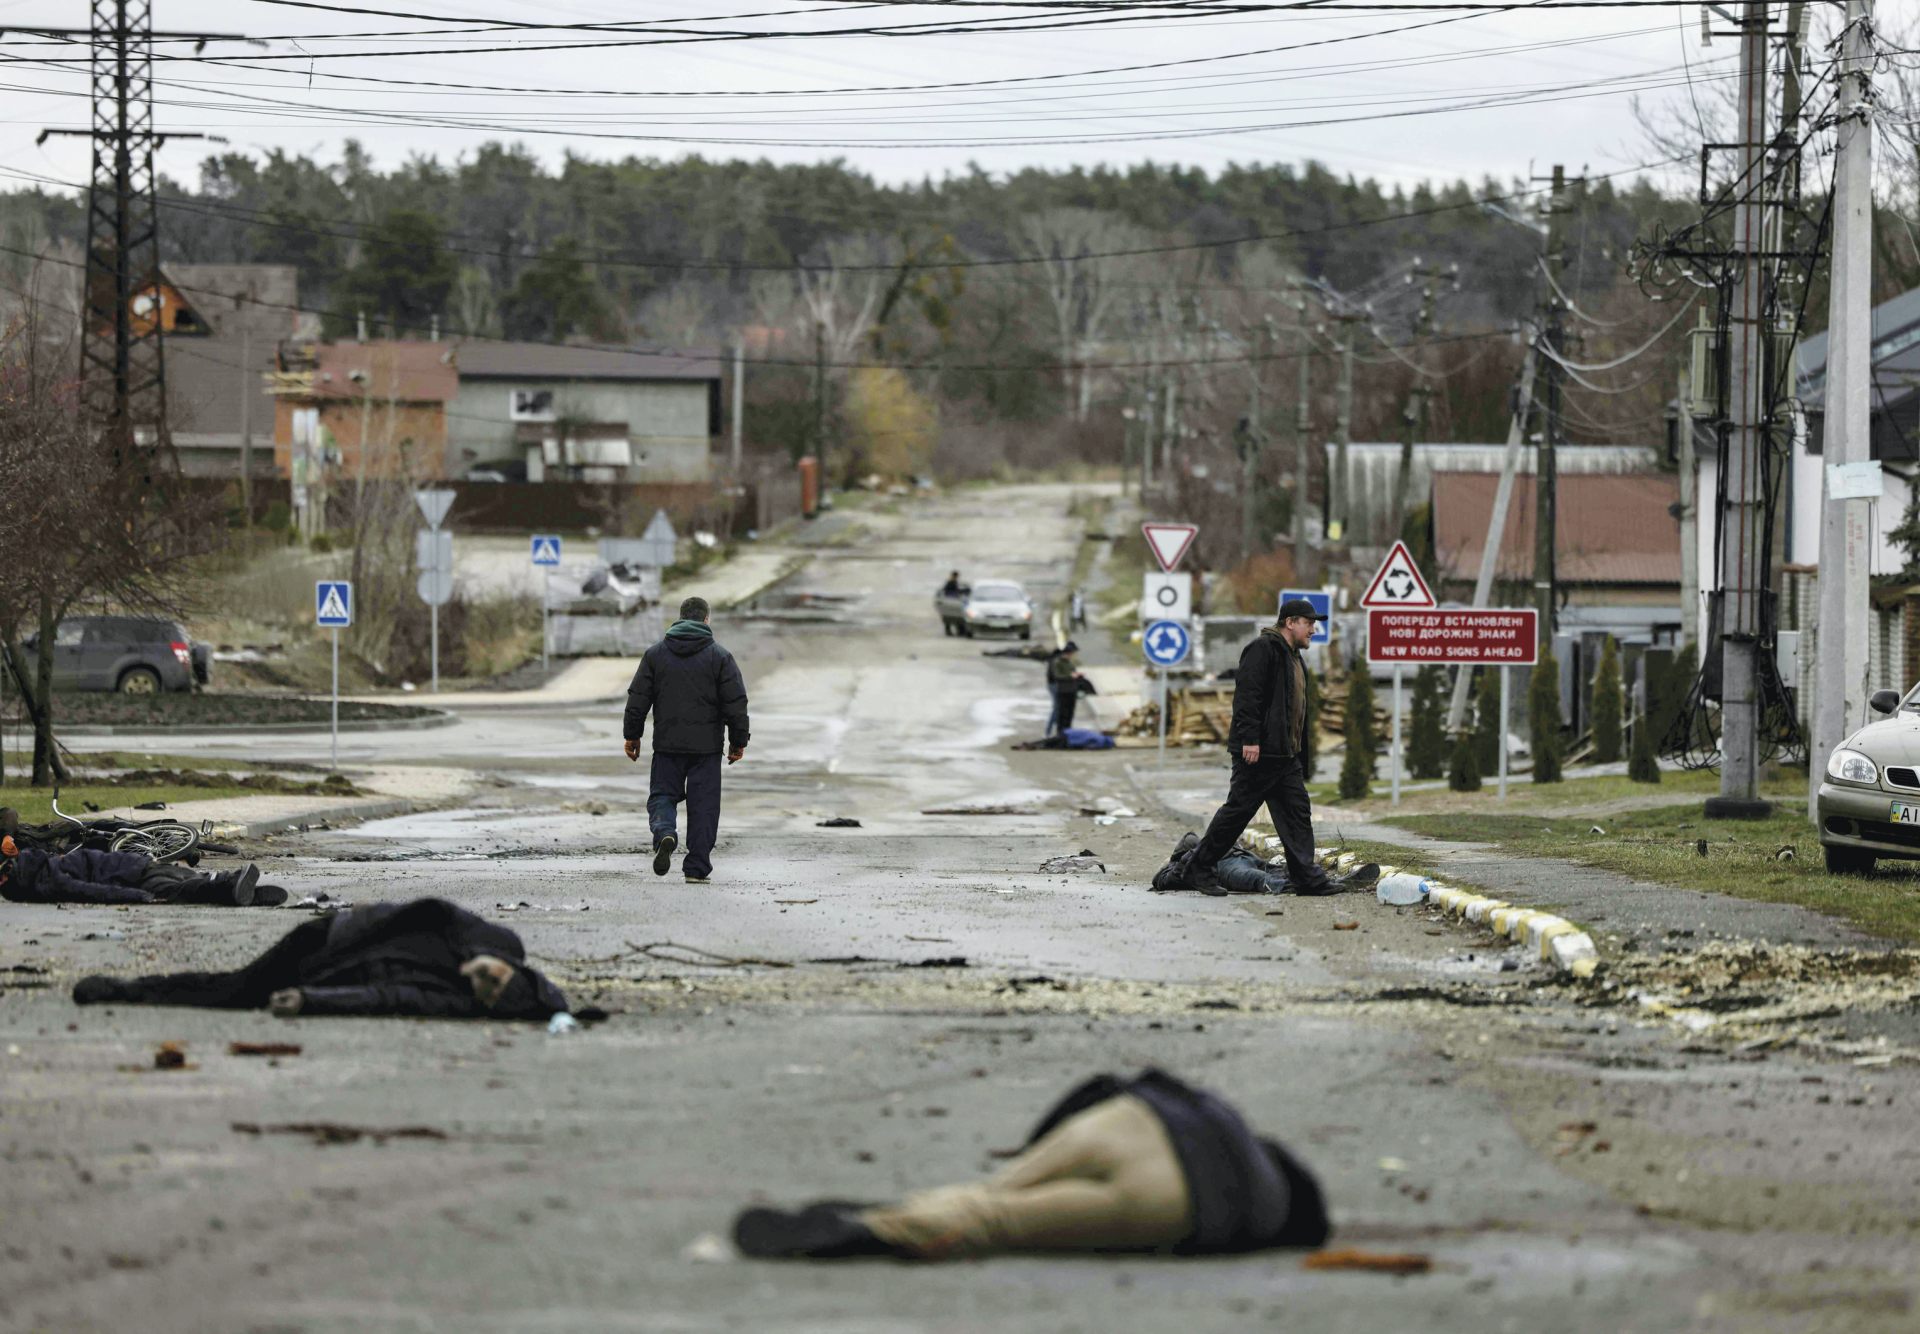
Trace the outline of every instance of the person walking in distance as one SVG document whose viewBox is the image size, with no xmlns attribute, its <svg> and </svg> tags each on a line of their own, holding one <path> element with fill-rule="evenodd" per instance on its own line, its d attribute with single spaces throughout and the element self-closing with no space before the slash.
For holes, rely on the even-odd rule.
<svg viewBox="0 0 1920 1334">
<path fill-rule="evenodd" d="M 748 700 L 742 676 L 733 656 L 714 640 L 706 600 L 692 596 L 681 603 L 678 619 L 645 654 L 630 686 L 624 718 L 625 754 L 636 763 L 649 711 L 655 722 L 648 806 L 656 875 L 665 875 L 677 845 L 677 807 L 683 800 L 687 807 L 687 849 L 682 868 L 688 883 L 707 883 L 712 871 L 711 854 L 717 837 L 721 800 L 721 757 L 724 750 L 728 766 L 742 759 L 749 737 Z"/>
<path fill-rule="evenodd" d="M 1267 805 L 1283 845 L 1289 879 L 1300 895 L 1339 893 L 1340 888 L 1316 862 L 1310 804 L 1302 758 L 1306 732 L 1307 672 L 1300 653 L 1312 638 L 1316 622 L 1325 620 L 1307 599 L 1295 598 L 1282 604 L 1276 625 L 1265 627 L 1243 651 L 1235 677 L 1235 698 L 1228 742 L 1231 762 L 1230 793 L 1213 818 L 1188 863 L 1187 883 L 1206 894 L 1218 896 L 1227 892 L 1215 869 L 1263 803 Z"/>
</svg>

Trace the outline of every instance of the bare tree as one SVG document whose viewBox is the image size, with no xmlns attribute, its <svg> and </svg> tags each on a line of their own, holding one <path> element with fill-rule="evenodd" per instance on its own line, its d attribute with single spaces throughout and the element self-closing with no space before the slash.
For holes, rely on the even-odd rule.
<svg viewBox="0 0 1920 1334">
<path fill-rule="evenodd" d="M 1074 417 L 1084 422 L 1091 408 L 1095 373 L 1093 364 L 1129 273 L 1138 267 L 1125 255 L 1110 252 L 1141 248 L 1152 240 L 1144 231 L 1111 214 L 1083 209 L 1053 209 L 1021 219 L 1015 241 L 1022 254 L 1034 259 L 1053 314 L 1060 359 L 1074 388 Z"/>
<path fill-rule="evenodd" d="M 37 786 L 65 778 L 54 740 L 52 681 L 55 638 L 60 621 L 84 601 L 157 614 L 184 614 L 192 600 L 192 562 L 217 541 L 216 503 L 183 480 L 171 450 L 163 445 L 113 448 L 96 436 L 82 408 L 70 350 L 46 346 L 28 311 L 0 337 L 0 492 L 9 498 L 0 525 L 0 644 L 35 725 L 32 780 Z M 28 627 L 35 637 L 33 661 L 28 663 L 17 642 Z"/>
</svg>

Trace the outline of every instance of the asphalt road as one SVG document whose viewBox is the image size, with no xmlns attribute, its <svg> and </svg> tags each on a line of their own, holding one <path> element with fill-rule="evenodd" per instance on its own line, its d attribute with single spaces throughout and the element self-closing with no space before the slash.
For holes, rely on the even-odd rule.
<svg viewBox="0 0 1920 1334">
<path fill-rule="evenodd" d="M 438 894 L 511 922 L 574 999 L 617 1011 L 605 1025 L 559 1039 L 527 1026 L 72 1007 L 64 994 L 77 975 L 233 965 L 301 919 L 289 910 L 0 908 L 0 969 L 0 999 L 0 1329 L 71 1331 L 911 1331 L 1911 1329 L 1916 1314 L 1920 1157 L 1912 1132 L 1916 1068 L 1721 1046 L 1550 980 L 1492 939 L 1363 897 L 1203 900 L 1144 888 L 1181 828 L 1156 813 L 1099 824 L 1081 811 L 1140 803 L 1123 767 L 1131 755 L 1009 752 L 1045 720 L 1039 668 L 939 634 L 927 598 L 948 568 L 1063 588 L 1078 540 L 1063 487 L 954 495 L 859 519 L 788 588 L 715 628 L 742 659 L 753 700 L 754 744 L 729 775 L 713 884 L 652 877 L 645 857 L 644 774 L 621 757 L 615 708 L 473 714 L 455 728 L 342 738 L 347 763 L 445 763 L 492 776 L 465 805 L 250 848 L 275 882 L 361 901 Z M 1290 1252 L 1226 1259 L 1014 1258 L 953 1265 L 779 1265 L 688 1259 L 687 1248 L 756 1199 L 875 1198 L 987 1171 L 1058 1094 L 1089 1073 L 1149 1063 L 1222 1091 L 1322 1174 L 1342 1244 L 1431 1255 L 1434 1271 L 1414 1278 L 1305 1270 Z M 324 738 L 225 739 L 204 750 L 309 759 Z M 250 1133 L 235 1123 L 432 1131 L 320 1144 L 312 1133 Z M 272 1061 L 226 1054 L 230 1040 L 296 1041 L 302 1053 Z M 1106 869 L 1042 875 L 1043 860 L 1087 847 Z M 184 1042 L 190 1069 L 153 1070 L 155 1043 Z"/>
</svg>

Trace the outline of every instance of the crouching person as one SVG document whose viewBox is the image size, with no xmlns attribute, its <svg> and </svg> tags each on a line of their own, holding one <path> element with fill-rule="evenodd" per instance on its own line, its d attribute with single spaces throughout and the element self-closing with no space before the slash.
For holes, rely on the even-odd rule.
<svg viewBox="0 0 1920 1334">
<path fill-rule="evenodd" d="M 158 862 L 142 853 L 99 851 L 81 848 L 57 856 L 35 847 L 17 848 L 11 835 L 0 839 L 0 896 L 19 903 L 80 903 L 114 905 L 155 903 L 276 907 L 287 900 L 284 888 L 259 885 L 259 870 L 253 863 L 235 872 L 206 874 L 175 865 Z"/>
<path fill-rule="evenodd" d="M 280 1016 L 397 1015 L 545 1020 L 570 1008 L 564 993 L 527 963 L 518 935 L 442 899 L 423 899 L 404 904 L 380 903 L 351 908 L 303 922 L 246 967 L 227 973 L 192 972 L 127 979 L 93 976 L 76 983 L 72 997 L 77 1004 L 123 1003 L 268 1010 Z"/>
<path fill-rule="evenodd" d="M 1322 1245 L 1330 1232 L 1323 1197 L 1313 1175 L 1276 1142 L 1257 1137 L 1228 1102 L 1151 1068 L 1135 1080 L 1099 1075 L 1069 1093 L 1035 1128 L 1023 1152 L 987 1181 L 923 1191 L 893 1205 L 871 1207 L 828 1201 L 791 1213 L 761 1208 L 744 1211 L 735 1222 L 735 1241 L 742 1252 L 757 1257 L 825 1259 L 877 1255 L 933 1260 L 1019 1251 L 1136 1251 L 1201 1254 Z"/>
</svg>

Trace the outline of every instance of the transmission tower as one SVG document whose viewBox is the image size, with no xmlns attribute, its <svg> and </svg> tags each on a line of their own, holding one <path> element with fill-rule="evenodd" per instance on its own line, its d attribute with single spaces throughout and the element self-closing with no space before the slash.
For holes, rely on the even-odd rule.
<svg viewBox="0 0 1920 1334">
<path fill-rule="evenodd" d="M 165 441 L 166 425 L 155 150 L 168 138 L 205 138 L 198 134 L 165 135 L 155 131 L 152 94 L 152 0 L 91 0 L 90 51 L 91 127 L 84 129 L 53 128 L 41 132 L 40 143 L 53 135 L 84 136 L 92 140 L 80 369 L 82 400 L 104 443 L 117 450 L 133 445 L 156 446 Z M 167 33 L 158 35 L 204 42 L 216 34 Z M 33 29 L 38 32 L 80 36 L 75 30 Z"/>
</svg>

